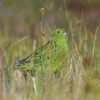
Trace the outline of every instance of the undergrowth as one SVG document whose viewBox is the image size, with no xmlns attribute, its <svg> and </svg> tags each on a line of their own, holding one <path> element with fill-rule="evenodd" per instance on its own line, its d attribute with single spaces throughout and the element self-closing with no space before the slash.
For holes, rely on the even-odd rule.
<svg viewBox="0 0 100 100">
<path fill-rule="evenodd" d="M 40 99 L 47 100 L 71 100 L 69 99 L 76 100 L 99 100 L 100 98 L 100 65 L 99 61 L 100 57 L 99 49 L 100 49 L 96 43 L 97 33 L 97 29 L 93 37 L 89 35 L 91 33 L 84 26 L 80 26 L 77 28 L 71 28 L 71 33 L 69 30 L 68 35 L 68 43 L 69 47 L 68 56 L 65 63 L 61 66 L 60 74 L 59 77 L 55 77 L 55 75 L 48 69 L 42 76 L 41 72 L 36 72 L 36 77 L 37 95 L 34 90 L 34 86 L 32 81 L 30 78 L 26 79 L 23 75 L 23 72 L 14 69 L 16 59 L 20 59 L 28 55 L 32 52 L 34 52 L 35 46 L 33 40 L 32 42 L 28 36 L 19 39 L 19 38 L 10 37 L 7 32 L 3 33 L 0 32 L 0 46 L 2 57 L 2 64 L 0 67 L 0 90 L 1 100 L 16 100 L 14 99 L 23 100 L 42 100 Z"/>
</svg>

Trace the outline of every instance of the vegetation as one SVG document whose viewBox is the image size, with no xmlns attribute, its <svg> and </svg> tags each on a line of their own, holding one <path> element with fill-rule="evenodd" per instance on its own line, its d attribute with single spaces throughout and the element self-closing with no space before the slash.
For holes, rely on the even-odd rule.
<svg viewBox="0 0 100 100">
<path fill-rule="evenodd" d="M 14 99 L 23 100 L 42 100 L 40 99 L 47 100 L 72 100 L 99 100 L 100 98 L 100 44 L 99 37 L 100 37 L 98 33 L 100 32 L 99 25 L 95 27 L 92 31 L 90 27 L 88 27 L 84 19 L 84 11 L 83 14 L 82 12 L 80 17 L 76 16 L 75 12 L 68 8 L 67 9 L 68 3 L 69 5 L 68 0 L 62 0 L 64 1 L 57 0 L 60 2 L 56 2 L 56 0 L 47 0 L 49 1 L 43 0 L 46 2 L 44 3 L 37 0 L 33 2 L 33 0 L 24 0 L 19 3 L 18 4 L 18 0 L 12 1 L 14 0 L 4 0 L 3 2 L 2 0 L 0 7 L 1 7 L 0 12 L 0 99 L 3 100 L 16 100 Z M 41 71 L 36 71 L 36 80 L 37 94 L 34 89 L 34 85 L 31 79 L 29 74 L 27 74 L 27 78 L 24 78 L 25 74 L 23 71 L 15 69 L 15 63 L 17 59 L 21 59 L 25 57 L 31 53 L 29 52 L 34 52 L 35 50 L 43 45 L 47 42 L 51 35 L 53 31 L 57 29 L 58 28 L 64 28 L 68 34 L 67 35 L 69 49 L 67 58 L 65 62 L 61 67 L 60 72 L 60 76 L 59 74 L 57 78 L 50 69 L 50 66 L 46 69 L 45 73 L 41 73 Z M 93 7 L 92 2 L 85 0 L 83 3 L 82 0 L 75 0 L 82 2 L 80 3 L 86 6 L 84 7 Z M 95 5 L 99 5 L 99 0 L 96 0 L 95 1 Z M 98 2 L 97 4 L 96 1 Z"/>
</svg>

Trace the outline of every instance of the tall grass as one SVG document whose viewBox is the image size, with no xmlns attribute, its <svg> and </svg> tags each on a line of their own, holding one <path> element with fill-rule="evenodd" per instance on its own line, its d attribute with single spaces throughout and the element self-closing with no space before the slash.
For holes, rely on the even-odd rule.
<svg viewBox="0 0 100 100">
<path fill-rule="evenodd" d="M 73 12 L 67 11 L 66 4 L 64 7 L 65 11 L 61 10 L 61 14 L 58 13 L 60 12 L 53 12 L 57 14 L 56 18 L 57 22 L 58 20 L 64 18 L 63 25 L 67 31 L 68 35 L 68 44 L 69 48 L 67 58 L 65 62 L 61 67 L 60 72 L 60 76 L 59 74 L 57 78 L 54 74 L 50 68 L 53 66 L 48 66 L 48 68 L 45 73 L 41 73 L 41 71 L 36 71 L 36 82 L 37 94 L 34 88 L 34 85 L 30 75 L 28 73 L 28 77 L 27 79 L 23 76 L 23 72 L 15 69 L 15 63 L 17 59 L 20 59 L 25 57 L 31 53 L 34 53 L 34 51 L 37 47 L 37 43 L 39 43 L 38 41 L 34 41 L 27 35 L 21 38 L 17 37 L 16 35 L 12 36 L 8 35 L 10 34 L 9 28 L 12 28 L 9 23 L 9 17 L 6 24 L 5 22 L 6 27 L 5 27 L 2 32 L 0 29 L 0 100 L 52 100 L 99 100 L 100 98 L 100 48 L 98 44 L 97 45 L 97 40 L 99 28 L 93 33 L 86 27 L 82 18 L 80 19 L 76 18 L 72 13 Z M 44 15 L 42 15 L 42 21 L 40 27 L 39 31 L 43 36 L 44 34 L 44 33 L 52 33 L 52 29 L 48 26 L 49 27 L 48 29 L 44 22 L 43 24 L 45 17 L 46 19 L 44 12 L 42 12 Z M 38 35 L 39 39 L 43 39 L 43 43 L 40 43 L 39 46 L 45 42 L 49 40 L 46 37 Z M 50 7 L 51 13 L 54 6 L 55 8 L 54 1 L 54 0 L 50 3 Z M 30 12 L 26 11 L 31 16 L 30 21 L 33 16 L 33 14 L 31 15 L 32 8 L 30 8 Z M 30 27 L 28 22 L 26 22 L 25 27 Z M 17 10 L 16 15 L 20 13 Z M 65 2 L 65 0 L 63 0 L 64 4 L 65 4 Z M 54 8 L 54 10 L 58 10 L 56 9 Z M 48 1 L 47 4 L 49 4 Z M 44 6 L 46 6 L 45 3 Z M 14 28 L 17 29 L 17 27 Z M 62 21 L 58 22 L 59 23 Z M 45 26 L 45 31 L 44 29 Z M 46 34 L 45 34 L 46 35 L 50 36 Z"/>
<path fill-rule="evenodd" d="M 99 70 L 97 70 L 97 67 L 99 67 L 99 59 L 98 57 L 100 56 L 99 52 L 99 48 L 96 43 L 96 40 L 97 34 L 95 33 L 94 37 L 91 38 L 89 35 L 89 32 L 83 24 L 77 28 L 71 28 L 72 34 L 70 31 L 68 36 L 69 38 L 68 43 L 69 47 L 68 56 L 65 63 L 61 66 L 60 75 L 57 79 L 55 76 L 49 68 L 53 66 L 48 66 L 48 69 L 44 74 L 43 76 L 41 72 L 36 72 L 36 78 L 37 94 L 35 94 L 32 80 L 30 78 L 26 79 L 24 77 L 21 71 L 15 70 L 14 67 L 15 60 L 18 58 L 20 59 L 26 56 L 32 52 L 32 44 L 29 37 L 25 37 L 21 39 L 19 39 L 12 37 L 7 34 L 6 30 L 5 33 L 0 33 L 0 48 L 2 51 L 2 57 L 3 61 L 1 67 L 0 65 L 1 70 L 1 74 L 0 79 L 1 77 L 0 86 L 0 90 L 1 100 L 12 100 L 16 99 L 23 100 L 35 100 L 39 99 L 48 100 L 59 100 L 57 99 L 64 100 L 69 99 L 78 100 L 99 100 L 100 98 L 100 91 Z"/>
</svg>

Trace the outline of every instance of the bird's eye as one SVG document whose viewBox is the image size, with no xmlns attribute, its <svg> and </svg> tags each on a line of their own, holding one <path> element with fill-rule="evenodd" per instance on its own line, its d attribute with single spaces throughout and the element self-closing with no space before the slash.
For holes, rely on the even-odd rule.
<svg viewBox="0 0 100 100">
<path fill-rule="evenodd" d="M 57 33 L 60 33 L 60 30 L 58 30 Z"/>
</svg>

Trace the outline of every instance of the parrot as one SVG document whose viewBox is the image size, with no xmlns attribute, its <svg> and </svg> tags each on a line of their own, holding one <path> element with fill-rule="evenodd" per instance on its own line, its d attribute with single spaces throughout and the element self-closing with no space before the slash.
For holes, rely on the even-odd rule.
<svg viewBox="0 0 100 100">
<path fill-rule="evenodd" d="M 66 60 L 68 52 L 68 46 L 66 37 L 67 33 L 63 30 L 65 29 L 56 29 L 51 35 L 49 40 L 45 44 L 38 48 L 32 53 L 31 53 L 26 57 L 24 59 L 18 60 L 16 62 L 16 69 L 22 70 L 25 71 L 33 71 L 33 72 L 39 69 L 39 70 L 46 71 L 46 69 L 50 66 L 53 72 L 55 72 L 60 69 L 60 68 L 64 63 Z"/>
</svg>

